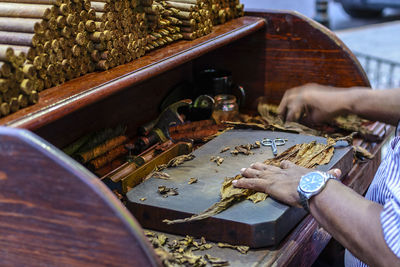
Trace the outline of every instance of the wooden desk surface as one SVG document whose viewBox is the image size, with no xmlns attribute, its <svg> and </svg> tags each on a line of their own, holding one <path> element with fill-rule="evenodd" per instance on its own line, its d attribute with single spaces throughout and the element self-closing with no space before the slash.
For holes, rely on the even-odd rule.
<svg viewBox="0 0 400 267">
<path fill-rule="evenodd" d="M 270 247 L 258 249 L 252 249 L 245 255 L 240 253 L 235 250 L 226 248 L 219 248 L 215 243 L 209 242 L 214 245 L 210 250 L 195 252 L 196 255 L 207 254 L 229 261 L 230 265 L 235 267 L 246 266 L 311 266 L 331 239 L 331 235 L 318 225 L 316 221 L 311 215 L 307 215 L 277 247 Z M 364 194 L 372 180 L 381 160 L 381 149 L 389 140 L 393 131 L 392 127 L 377 122 L 370 127 L 377 134 L 385 138 L 378 144 L 372 144 L 359 140 L 354 140 L 354 145 L 358 145 L 370 149 L 375 159 L 365 162 L 360 162 L 355 164 L 349 174 L 343 179 L 343 183 L 349 186 L 359 193 Z M 183 238 L 180 236 L 163 233 L 171 239 L 178 239 Z"/>
</svg>

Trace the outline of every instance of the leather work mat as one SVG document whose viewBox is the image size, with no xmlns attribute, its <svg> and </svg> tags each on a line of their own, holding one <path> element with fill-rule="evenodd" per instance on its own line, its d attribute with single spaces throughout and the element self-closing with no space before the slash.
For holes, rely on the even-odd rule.
<svg viewBox="0 0 400 267">
<path fill-rule="evenodd" d="M 288 140 L 284 146 L 278 146 L 278 154 L 296 144 L 303 143 L 308 143 L 314 140 L 321 143 L 326 143 L 326 138 L 287 133 L 253 130 L 231 130 L 217 137 L 192 153 L 197 157 L 177 167 L 163 170 L 170 175 L 171 180 L 164 180 L 156 178 L 150 178 L 127 193 L 127 206 L 143 227 L 176 234 L 199 237 L 203 236 L 208 240 L 244 245 L 254 248 L 273 245 L 277 245 L 306 214 L 303 209 L 291 207 L 278 202 L 271 198 L 255 204 L 247 200 L 235 204 L 221 213 L 209 218 L 200 221 L 169 225 L 161 221 L 165 219 L 171 219 L 185 218 L 205 210 L 220 200 L 220 188 L 225 177 L 232 177 L 239 174 L 241 168 L 246 167 L 255 162 L 262 162 L 274 156 L 270 147 L 262 146 L 258 149 L 251 150 L 254 154 L 248 156 L 241 154 L 234 156 L 228 152 L 220 153 L 221 149 L 228 146 L 232 149 L 236 146 L 255 142 L 264 138 L 284 138 Z M 352 161 L 352 151 L 350 147 L 336 147 L 333 158 L 329 164 L 317 167 L 318 170 L 326 171 L 332 168 L 341 168 L 344 175 L 351 169 Z M 179 195 L 164 198 L 157 192 L 160 185 L 178 189 Z M 214 162 L 210 161 L 211 156 L 219 156 L 224 158 L 224 162 L 219 166 Z M 198 182 L 189 185 L 188 181 L 192 177 L 198 178 Z M 141 197 L 147 200 L 141 201 Z"/>
</svg>

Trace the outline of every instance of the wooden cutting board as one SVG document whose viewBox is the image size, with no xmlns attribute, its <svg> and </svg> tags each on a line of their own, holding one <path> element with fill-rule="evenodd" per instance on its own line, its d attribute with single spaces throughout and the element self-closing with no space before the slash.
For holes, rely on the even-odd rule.
<svg viewBox="0 0 400 267">
<path fill-rule="evenodd" d="M 283 138 L 288 139 L 286 145 L 277 147 L 279 154 L 295 144 L 308 143 L 314 140 L 321 143 L 327 143 L 325 138 L 278 132 L 250 130 L 231 130 L 217 137 L 198 149 L 193 154 L 197 157 L 176 168 L 170 168 L 164 171 L 170 175 L 171 180 L 165 180 L 154 178 L 150 178 L 127 193 L 127 206 L 143 227 L 151 229 L 183 235 L 202 236 L 209 240 L 234 244 L 247 245 L 254 248 L 278 244 L 288 233 L 306 214 L 303 209 L 289 207 L 271 198 L 256 204 L 246 200 L 236 204 L 219 214 L 207 219 L 195 222 L 167 225 L 161 220 L 184 218 L 201 212 L 220 200 L 219 190 L 225 177 L 232 177 L 239 174 L 241 168 L 246 167 L 255 162 L 261 162 L 273 157 L 271 148 L 263 146 L 258 149 L 253 149 L 254 154 L 246 156 L 241 154 L 234 156 L 228 151 L 220 154 L 221 149 L 227 146 L 233 148 L 238 145 L 251 143 L 264 138 Z M 328 165 L 318 166 L 317 170 L 326 171 L 332 168 L 340 168 L 345 175 L 351 168 L 352 162 L 352 151 L 350 147 L 337 147 L 331 161 Z M 164 198 L 157 192 L 160 185 L 178 189 L 179 195 Z M 211 156 L 220 156 L 224 158 L 224 162 L 219 166 L 214 162 L 210 161 Z M 190 185 L 187 183 L 191 177 L 198 178 L 198 182 Z M 141 201 L 141 197 L 147 200 Z"/>
</svg>

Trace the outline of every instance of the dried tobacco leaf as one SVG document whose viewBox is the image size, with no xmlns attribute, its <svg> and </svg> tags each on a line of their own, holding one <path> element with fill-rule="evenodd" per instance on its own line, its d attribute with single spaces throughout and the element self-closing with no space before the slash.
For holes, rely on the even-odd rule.
<svg viewBox="0 0 400 267">
<path fill-rule="evenodd" d="M 177 188 L 169 188 L 165 186 L 158 186 L 158 190 L 159 194 L 166 198 L 166 197 L 171 196 L 179 195 L 178 190 Z"/>
<path fill-rule="evenodd" d="M 363 160 L 368 159 L 373 159 L 374 157 L 368 150 L 360 146 L 353 146 L 354 154 L 355 152 L 355 157 L 363 161 Z"/>
<path fill-rule="evenodd" d="M 218 247 L 223 248 L 229 248 L 238 250 L 239 252 L 243 254 L 247 254 L 248 250 L 249 252 L 249 247 L 247 246 L 233 245 L 226 243 L 217 243 Z"/>
<path fill-rule="evenodd" d="M 194 160 L 195 156 L 196 155 L 190 154 L 186 155 L 184 155 L 178 156 L 170 160 L 167 164 L 163 164 L 158 166 L 155 168 L 155 172 L 159 172 L 167 168 L 172 167 L 176 167 L 182 164 L 186 161 Z"/>
<path fill-rule="evenodd" d="M 191 179 L 190 177 L 188 184 L 190 184 L 197 183 L 198 179 L 193 177 Z"/>
<path fill-rule="evenodd" d="M 209 159 L 211 160 L 209 161 L 216 162 L 218 166 L 220 166 L 224 160 L 225 159 L 219 156 L 213 156 Z"/>
<path fill-rule="evenodd" d="M 335 139 L 327 138 L 327 144 L 316 143 L 315 141 L 310 143 L 300 144 L 291 147 L 274 158 L 264 161 L 265 164 L 270 165 L 280 166 L 280 162 L 284 160 L 288 160 L 300 166 L 308 168 L 313 168 L 318 165 L 323 165 L 329 163 L 333 155 L 336 142 L 340 140 L 348 140 L 349 137 Z M 255 203 L 265 200 L 268 194 L 247 189 L 237 188 L 232 185 L 232 181 L 243 177 L 239 175 L 233 178 L 225 178 L 225 179 L 220 190 L 221 200 L 213 205 L 203 212 L 184 219 L 170 220 L 166 219 L 162 221 L 168 224 L 170 224 L 189 222 L 205 219 L 215 215 L 225 210 L 235 203 L 247 199 L 251 200 Z"/>
<path fill-rule="evenodd" d="M 168 174 L 164 172 L 154 172 L 152 176 L 154 178 L 162 179 L 166 180 L 170 180 L 171 179 L 169 174 Z"/>
<path fill-rule="evenodd" d="M 207 254 L 205 254 L 204 257 L 213 267 L 218 267 L 229 266 L 229 262 L 216 257 L 212 257 L 211 255 Z"/>
<path fill-rule="evenodd" d="M 142 197 L 144 198 L 140 198 L 140 201 L 144 201 L 148 198 Z"/>
<path fill-rule="evenodd" d="M 229 148 L 231 147 L 223 147 L 225 148 L 221 149 L 220 153 L 223 153 L 231 149 Z"/>
</svg>

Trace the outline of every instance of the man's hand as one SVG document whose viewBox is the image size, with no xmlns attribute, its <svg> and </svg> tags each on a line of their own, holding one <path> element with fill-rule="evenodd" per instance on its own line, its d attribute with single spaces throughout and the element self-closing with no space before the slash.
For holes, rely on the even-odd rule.
<svg viewBox="0 0 400 267">
<path fill-rule="evenodd" d="M 328 121 L 334 117 L 345 111 L 345 107 L 343 106 L 343 102 L 346 97 L 343 89 L 315 84 L 307 84 L 286 91 L 279 106 L 278 111 L 284 120 L 289 121 L 300 121 L 309 125 L 319 124 Z"/>
<path fill-rule="evenodd" d="M 245 178 L 239 179 L 233 184 L 237 187 L 251 189 L 267 193 L 272 197 L 291 206 L 302 207 L 300 203 L 299 197 L 297 189 L 301 177 L 312 170 L 298 166 L 289 161 L 282 161 L 280 167 L 277 167 L 260 163 L 255 163 L 250 166 L 250 168 L 244 168 L 240 171 Z M 340 176 L 340 170 L 332 170 L 329 172 L 336 176 Z"/>
</svg>

